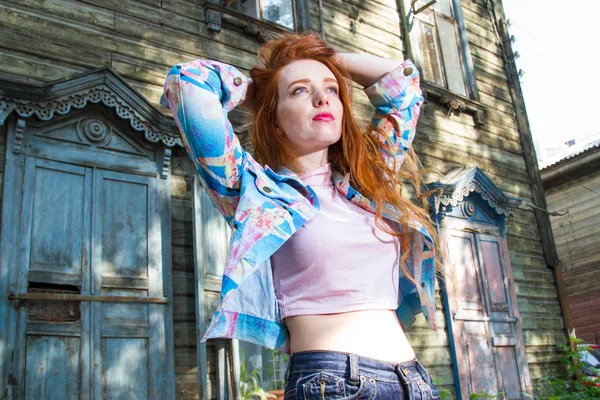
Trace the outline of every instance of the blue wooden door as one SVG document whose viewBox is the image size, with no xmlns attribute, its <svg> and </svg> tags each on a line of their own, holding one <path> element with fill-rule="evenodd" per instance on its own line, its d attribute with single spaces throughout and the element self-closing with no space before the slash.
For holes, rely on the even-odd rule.
<svg viewBox="0 0 600 400">
<path fill-rule="evenodd" d="M 11 209 L 19 212 L 17 242 L 14 252 L 15 267 L 9 283 L 16 318 L 8 336 L 11 355 L 8 394 L 9 399 L 159 399 L 173 398 L 169 357 L 168 308 L 165 285 L 163 239 L 165 230 L 161 225 L 160 187 L 164 185 L 158 175 L 146 172 L 157 168 L 147 149 L 127 139 L 127 163 L 133 164 L 134 145 L 139 149 L 140 162 L 135 163 L 136 174 L 119 167 L 121 155 L 117 154 L 117 145 L 126 139 L 115 129 L 111 132 L 114 138 L 101 145 L 105 148 L 114 145 L 106 153 L 86 143 L 76 143 L 67 123 L 63 123 L 64 128 L 51 130 L 52 136 L 35 131 L 25 137 L 27 154 L 20 159 L 11 155 L 11 161 L 22 187 L 15 197 L 19 203 Z"/>
</svg>

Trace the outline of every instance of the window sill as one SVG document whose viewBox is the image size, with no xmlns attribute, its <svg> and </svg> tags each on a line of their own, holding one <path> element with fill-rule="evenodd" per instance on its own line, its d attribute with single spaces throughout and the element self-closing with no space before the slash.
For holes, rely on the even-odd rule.
<svg viewBox="0 0 600 400">
<path fill-rule="evenodd" d="M 234 24 L 232 25 L 244 25 L 244 31 L 250 34 L 256 35 L 259 41 L 263 43 L 267 41 L 288 33 L 294 33 L 295 31 L 268 21 L 260 20 L 218 4 L 207 2 L 205 6 L 206 17 L 208 21 L 208 29 L 217 32 L 221 30 L 221 16 L 225 20 Z"/>
<path fill-rule="evenodd" d="M 421 81 L 422 91 L 426 101 L 431 101 L 448 107 L 448 116 L 454 112 L 458 113 L 463 112 L 473 116 L 476 126 L 484 126 L 487 122 L 486 111 L 487 107 L 478 102 L 458 94 L 451 92 L 446 89 L 430 83 Z"/>
</svg>

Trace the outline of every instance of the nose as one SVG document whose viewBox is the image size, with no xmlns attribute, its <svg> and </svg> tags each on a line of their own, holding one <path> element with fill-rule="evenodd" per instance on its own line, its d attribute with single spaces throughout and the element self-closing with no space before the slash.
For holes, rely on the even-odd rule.
<svg viewBox="0 0 600 400">
<path fill-rule="evenodd" d="M 325 105 L 329 106 L 329 95 L 326 90 L 319 90 L 315 92 L 314 99 L 314 106 L 316 107 L 320 107 Z"/>
</svg>

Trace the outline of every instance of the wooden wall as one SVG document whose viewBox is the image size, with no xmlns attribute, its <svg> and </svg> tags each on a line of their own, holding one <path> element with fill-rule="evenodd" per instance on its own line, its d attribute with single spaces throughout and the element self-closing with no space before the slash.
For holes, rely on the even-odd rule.
<svg viewBox="0 0 600 400">
<path fill-rule="evenodd" d="M 446 117 L 447 109 L 433 104 L 427 105 L 424 117 L 420 121 L 415 147 L 421 156 L 425 165 L 445 174 L 451 167 L 462 165 L 480 167 L 506 195 L 523 199 L 525 204 L 532 202 L 531 190 L 523 156 L 500 50 L 487 10 L 476 0 L 461 0 L 462 7 L 475 73 L 476 84 L 480 97 L 479 101 L 487 107 L 488 123 L 482 127 L 476 129 L 472 117 L 463 114 Z M 534 381 L 546 374 L 561 374 L 560 355 L 555 346 L 566 342 L 563 320 L 552 271 L 545 263 L 535 216 L 531 208 L 523 206 L 507 222 L 506 231 L 523 330 L 530 371 Z"/>
<path fill-rule="evenodd" d="M 573 177 L 580 177 L 549 187 L 546 191 L 549 211 L 559 214 L 550 217 L 563 273 L 570 311 L 571 327 L 575 329 L 576 335 L 587 343 L 600 344 L 600 319 L 597 312 L 600 308 L 600 254 L 598 248 L 600 229 L 600 173 L 597 165 L 582 165 L 578 171 L 570 171 L 567 175 Z M 552 170 L 554 166 L 542 171 Z M 571 161 L 577 163 L 577 157 Z M 545 186 L 551 182 L 545 182 Z"/>
<path fill-rule="evenodd" d="M 174 63 L 199 58 L 211 58 L 235 65 L 245 73 L 254 63 L 259 42 L 226 18 L 221 33 L 207 32 L 201 0 L 0 0 L 0 74 L 14 79 L 35 82 L 48 82 L 107 65 L 116 70 L 137 91 L 160 109 L 157 104 L 166 72 Z M 507 195 L 531 201 L 531 194 L 499 48 L 486 10 L 475 0 L 463 0 L 462 4 L 481 103 L 488 107 L 488 123 L 480 128 L 476 128 L 472 116 L 462 113 L 447 117 L 447 108 L 431 102 L 426 105 L 419 125 L 415 146 L 425 166 L 443 175 L 455 166 L 480 166 Z M 507 223 L 508 240 L 531 372 L 534 379 L 557 369 L 559 355 L 553 346 L 565 340 L 561 315 L 552 273 L 545 265 L 534 215 L 529 209 L 521 209 Z M 192 165 L 183 151 L 176 151 L 172 158 L 174 326 L 177 397 L 183 399 L 197 398 L 196 338 L 194 308 L 191 189 Z M 324 28 L 328 41 L 339 50 L 374 53 L 381 56 L 401 58 L 404 51 L 396 0 L 322 0 Z M 450 355 L 443 314 L 437 316 L 438 333 L 430 332 L 421 318 L 408 335 L 417 352 L 436 380 L 451 391 L 453 382 Z M 319 29 L 319 1 L 310 0 L 311 22 L 314 29 Z M 370 108 L 361 92 L 356 94 L 356 109 L 365 116 Z M 209 347 L 209 361 L 214 357 Z"/>
</svg>

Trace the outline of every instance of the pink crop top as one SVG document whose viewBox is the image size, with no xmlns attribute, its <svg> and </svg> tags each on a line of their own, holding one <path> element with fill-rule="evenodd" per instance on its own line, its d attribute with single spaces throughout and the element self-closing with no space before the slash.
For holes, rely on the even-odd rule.
<svg viewBox="0 0 600 400">
<path fill-rule="evenodd" d="M 373 309 L 386 309 L 395 310 L 398 306 L 398 277 L 400 246 L 397 238 L 376 227 L 374 215 L 354 204 L 342 196 L 332 183 L 330 164 L 300 176 L 303 182 L 311 187 L 316 193 L 321 206 L 319 214 L 296 232 L 271 258 L 275 290 L 281 318 L 300 315 L 326 314 Z"/>
</svg>

